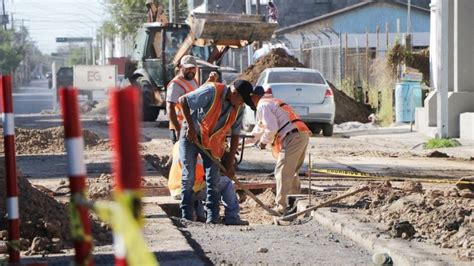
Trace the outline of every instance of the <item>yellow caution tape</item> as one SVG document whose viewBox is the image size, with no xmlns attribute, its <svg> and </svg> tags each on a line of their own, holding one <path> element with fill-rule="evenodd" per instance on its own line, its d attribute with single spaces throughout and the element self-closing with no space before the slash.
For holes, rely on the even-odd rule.
<svg viewBox="0 0 474 266">
<path fill-rule="evenodd" d="M 128 190 L 126 191 L 114 191 L 113 193 L 113 197 L 116 202 L 120 204 L 125 208 L 128 208 L 131 212 L 133 216 L 138 222 L 141 227 L 143 224 L 142 208 L 141 201 L 142 194 L 140 190 Z"/>
<path fill-rule="evenodd" d="M 77 241 L 83 241 L 92 242 L 92 236 L 87 234 L 84 232 L 82 223 L 79 212 L 77 208 L 78 205 L 76 201 L 77 196 L 72 196 L 70 200 L 69 208 L 70 222 L 70 227 L 72 240 Z M 78 195 L 83 198 L 84 198 L 85 192 L 80 192 L 82 193 L 75 193 Z"/>
<path fill-rule="evenodd" d="M 6 242 L 7 247 L 11 248 L 16 251 L 20 251 L 21 249 L 21 245 L 19 240 L 8 240 L 10 241 Z"/>
<path fill-rule="evenodd" d="M 127 263 L 132 266 L 153 265 L 159 265 L 154 255 L 150 251 L 143 237 L 140 224 L 135 218 L 130 208 L 126 207 L 123 203 L 104 201 L 98 201 L 94 203 L 93 208 L 99 218 L 110 225 L 114 232 L 122 236 L 124 240 L 127 253 Z M 124 201 L 123 197 L 117 196 L 118 201 Z"/>
<path fill-rule="evenodd" d="M 362 172 L 345 170 L 327 169 L 311 168 L 310 170 L 313 172 L 325 173 L 329 174 L 338 175 L 361 178 L 374 178 L 387 180 L 398 181 L 414 181 L 428 183 L 436 183 L 459 184 L 474 184 L 474 182 L 472 181 L 448 180 L 450 179 L 435 179 L 415 178 L 417 177 L 412 178 L 392 177 L 379 175 L 377 174 Z"/>
</svg>

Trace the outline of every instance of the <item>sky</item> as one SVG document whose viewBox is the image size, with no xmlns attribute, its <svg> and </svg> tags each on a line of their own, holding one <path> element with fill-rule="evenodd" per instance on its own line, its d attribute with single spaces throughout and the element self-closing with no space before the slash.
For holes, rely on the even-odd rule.
<svg viewBox="0 0 474 266">
<path fill-rule="evenodd" d="M 30 32 L 30 36 L 42 52 L 46 54 L 50 54 L 56 51 L 57 47 L 65 43 L 56 43 L 56 37 L 95 37 L 96 30 L 101 26 L 103 21 L 108 18 L 108 13 L 104 4 L 105 0 L 4 0 L 6 8 L 7 14 L 13 15 L 15 27 L 23 22 Z"/>
</svg>

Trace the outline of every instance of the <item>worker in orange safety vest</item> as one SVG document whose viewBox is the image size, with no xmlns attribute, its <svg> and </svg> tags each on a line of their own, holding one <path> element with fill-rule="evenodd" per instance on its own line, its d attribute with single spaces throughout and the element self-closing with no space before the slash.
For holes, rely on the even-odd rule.
<svg viewBox="0 0 474 266">
<path fill-rule="evenodd" d="M 298 173 L 303 163 L 311 132 L 307 126 L 290 106 L 281 100 L 268 95 L 262 96 L 261 93 L 254 93 L 252 97 L 253 103 L 257 106 L 256 117 L 256 125 L 252 133 L 258 142 L 261 149 L 265 149 L 266 145 L 270 144 L 272 147 L 272 154 L 277 160 L 274 172 L 276 181 L 276 206 L 274 210 L 281 214 L 285 214 L 288 204 L 287 199 L 287 195 L 294 194 L 300 194 L 300 183 Z M 263 91 L 262 87 L 258 86 L 254 90 Z"/>
<path fill-rule="evenodd" d="M 238 80 L 229 87 L 217 82 L 207 82 L 195 91 L 181 96 L 179 100 L 185 120 L 180 135 L 180 160 L 183 166 L 182 181 L 182 197 L 181 204 L 182 218 L 192 220 L 192 188 L 194 183 L 197 154 L 201 155 L 206 175 L 205 179 L 207 184 L 206 206 L 208 211 L 207 223 L 219 223 L 219 207 L 220 197 L 218 189 L 219 175 L 219 169 L 213 160 L 218 160 L 223 158 L 226 142 L 226 135 L 231 132 L 230 149 L 224 165 L 227 171 L 226 176 L 233 177 L 235 157 L 239 142 L 239 136 L 242 125 L 243 107 L 244 102 L 254 109 L 251 99 L 253 88 L 248 81 Z M 211 158 L 206 155 L 197 144 L 209 151 Z"/>
<path fill-rule="evenodd" d="M 194 91 L 198 87 L 198 83 L 195 77 L 197 69 L 197 63 L 195 58 L 190 55 L 185 55 L 180 61 L 179 72 L 174 79 L 169 82 L 167 89 L 166 108 L 169 121 L 170 138 L 174 144 L 178 139 L 181 127 L 184 117 L 181 111 L 181 107 L 178 101 L 179 97 L 187 93 Z"/>
<path fill-rule="evenodd" d="M 225 208 L 224 217 L 224 224 L 229 225 L 248 225 L 248 222 L 240 219 L 240 208 L 238 199 L 235 190 L 234 185 L 230 179 L 226 176 L 219 176 L 218 189 L 221 195 L 221 199 Z M 206 184 L 204 179 L 205 175 L 202 160 L 200 156 L 198 156 L 195 175 L 196 173 L 195 180 L 193 187 L 194 215 L 193 220 L 204 222 L 205 220 L 205 215 L 204 208 L 202 203 L 205 199 L 206 189 Z M 182 166 L 179 160 L 179 143 L 175 143 L 173 147 L 172 162 L 168 182 L 168 186 L 171 196 L 175 199 L 181 199 L 181 186 Z"/>
</svg>

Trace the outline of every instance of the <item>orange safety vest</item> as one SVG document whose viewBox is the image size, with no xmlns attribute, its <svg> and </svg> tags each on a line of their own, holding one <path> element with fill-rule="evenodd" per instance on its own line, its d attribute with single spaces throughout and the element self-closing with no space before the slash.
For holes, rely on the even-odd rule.
<svg viewBox="0 0 474 266">
<path fill-rule="evenodd" d="M 175 84 L 182 88 L 185 93 L 186 94 L 195 90 L 194 86 L 188 81 L 182 77 L 181 76 L 177 76 L 172 80 L 170 81 L 170 85 L 168 85 L 168 89 L 171 84 Z M 184 120 L 184 116 L 182 112 L 182 108 L 180 104 L 179 103 L 175 103 L 175 110 L 179 124 L 181 125 Z M 169 123 L 169 129 L 175 129 L 172 123 Z M 195 79 L 196 84 L 198 84 L 196 80 Z"/>
<path fill-rule="evenodd" d="M 175 197 L 181 194 L 182 165 L 179 159 L 179 142 L 176 142 L 173 147 L 172 159 L 172 163 L 169 175 L 168 183 L 168 187 L 170 191 L 171 196 Z M 203 164 L 201 157 L 198 155 L 197 163 L 196 167 L 195 176 L 195 181 L 193 187 L 193 191 L 197 192 L 205 188 L 206 185 L 204 177 L 205 176 Z"/>
<path fill-rule="evenodd" d="M 221 128 L 215 130 L 215 127 L 218 121 L 221 114 L 222 108 L 222 97 L 225 90 L 225 85 L 221 83 L 213 82 L 207 82 L 214 87 L 215 91 L 214 99 L 209 109 L 200 123 L 200 129 L 202 146 L 210 151 L 211 155 L 216 158 L 220 158 L 223 156 L 225 149 L 225 138 L 227 133 L 236 120 L 240 107 L 233 107 L 232 111 L 228 115 L 224 124 Z M 213 133 L 211 132 L 216 131 Z"/>
<path fill-rule="evenodd" d="M 282 143 L 283 139 L 278 134 L 287 126 L 292 123 L 299 132 L 306 133 L 310 134 L 311 132 L 305 123 L 301 119 L 299 115 L 287 104 L 281 100 L 276 98 L 262 98 L 260 101 L 272 102 L 278 106 L 284 111 L 288 114 L 288 122 L 282 126 L 280 128 L 275 135 L 274 140 L 272 144 L 272 153 L 273 157 L 277 158 L 282 149 Z"/>
</svg>

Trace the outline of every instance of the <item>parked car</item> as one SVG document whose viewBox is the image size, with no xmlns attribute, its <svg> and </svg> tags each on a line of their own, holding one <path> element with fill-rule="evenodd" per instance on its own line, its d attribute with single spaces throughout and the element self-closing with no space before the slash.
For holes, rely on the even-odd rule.
<svg viewBox="0 0 474 266">
<path fill-rule="evenodd" d="M 322 130 L 323 136 L 332 136 L 335 113 L 335 107 L 334 94 L 325 79 L 319 71 L 313 69 L 301 68 L 286 68 L 269 68 L 261 73 L 255 85 L 259 85 L 263 87 L 267 93 L 272 93 L 273 97 L 278 98 L 289 104 L 307 125 L 312 130 L 313 134 L 319 134 Z M 253 129 L 255 122 L 255 113 L 247 105 L 243 121 L 244 129 L 248 131 Z"/>
</svg>

